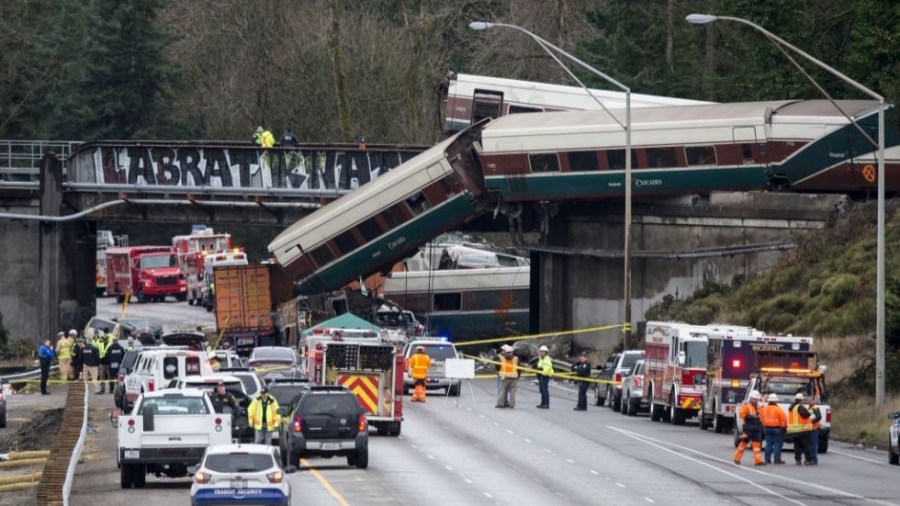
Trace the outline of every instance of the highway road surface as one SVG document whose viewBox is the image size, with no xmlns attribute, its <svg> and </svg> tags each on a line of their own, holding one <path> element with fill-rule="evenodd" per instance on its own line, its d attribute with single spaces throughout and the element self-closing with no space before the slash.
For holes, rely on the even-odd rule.
<svg viewBox="0 0 900 506">
<path fill-rule="evenodd" d="M 438 505 L 673 504 L 811 504 L 900 504 L 900 468 L 888 466 L 886 453 L 833 442 L 828 454 L 820 456 L 820 466 L 751 466 L 752 454 L 745 455 L 744 466 L 732 465 L 732 436 L 700 431 L 695 422 L 681 427 L 652 422 L 645 416 L 629 417 L 592 405 L 587 412 L 575 412 L 572 384 L 554 383 L 550 410 L 537 410 L 537 386 L 521 380 L 516 410 L 494 408 L 495 380 L 475 380 L 471 390 L 465 385 L 458 402 L 433 393 L 425 404 L 405 403 L 405 418 L 401 437 L 370 436 L 370 469 L 347 468 L 345 459 L 311 459 L 290 479 L 294 504 L 337 505 L 423 504 Z M 188 504 L 190 479 L 149 478 L 145 490 L 121 490 L 115 462 L 115 437 L 106 417 L 112 405 L 111 396 L 91 396 L 92 422 L 97 431 L 89 435 L 84 463 L 78 466 L 71 505 L 102 505 Z M 204 310 L 170 302 L 163 306 L 175 325 L 180 315 L 209 317 Z M 145 307 L 158 311 L 152 304 L 131 308 L 137 317 Z"/>
</svg>

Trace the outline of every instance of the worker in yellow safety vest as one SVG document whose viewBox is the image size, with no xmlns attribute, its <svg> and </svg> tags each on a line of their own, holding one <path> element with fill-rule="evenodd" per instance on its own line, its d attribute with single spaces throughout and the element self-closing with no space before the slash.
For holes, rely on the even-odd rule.
<svg viewBox="0 0 900 506">
<path fill-rule="evenodd" d="M 262 444 L 271 445 L 273 432 L 277 431 L 280 424 L 280 416 L 277 411 L 279 407 L 276 399 L 269 396 L 268 388 L 262 388 L 258 397 L 253 400 L 248 407 L 247 411 L 249 424 L 253 427 L 255 433 L 254 440 L 255 444 Z"/>
<path fill-rule="evenodd" d="M 810 465 L 815 465 L 811 458 L 809 447 L 809 440 L 813 430 L 813 424 L 811 414 L 804 402 L 804 395 L 801 393 L 796 393 L 794 403 L 788 408 L 787 425 L 787 441 L 793 441 L 794 447 L 794 456 L 796 465 L 802 465 L 802 457 L 805 457 L 805 464 Z"/>
<path fill-rule="evenodd" d="M 539 358 L 537 364 L 539 389 L 541 397 L 541 403 L 535 407 L 541 409 L 549 409 L 549 384 L 550 378 L 554 373 L 552 359 L 548 356 L 549 350 L 548 346 L 542 345 L 539 349 Z"/>
<path fill-rule="evenodd" d="M 497 400 L 495 408 L 514 408 L 519 372 L 518 368 L 519 364 L 518 357 L 513 354 L 514 350 L 512 346 L 504 344 L 501 348 L 500 362 L 498 372 L 500 382 Z"/>
<path fill-rule="evenodd" d="M 70 331 L 68 336 L 61 332 L 55 348 L 57 354 L 59 365 L 59 375 L 61 380 L 66 381 L 71 379 L 71 363 L 75 341 L 75 337 L 77 333 L 74 329 Z"/>
<path fill-rule="evenodd" d="M 412 396 L 411 401 L 416 402 L 426 402 L 426 390 L 425 386 L 428 370 L 431 363 L 431 359 L 424 351 L 424 347 L 418 345 L 415 352 L 409 359 L 408 364 L 409 371 L 414 381 L 414 390 Z"/>
</svg>

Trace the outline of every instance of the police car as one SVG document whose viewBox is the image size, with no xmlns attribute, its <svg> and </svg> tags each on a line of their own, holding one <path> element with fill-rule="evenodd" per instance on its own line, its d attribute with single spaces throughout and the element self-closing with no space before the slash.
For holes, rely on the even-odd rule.
<svg viewBox="0 0 900 506">
<path fill-rule="evenodd" d="M 281 467 L 278 447 L 254 444 L 238 445 L 229 444 L 209 447 L 204 454 L 200 467 L 194 475 L 191 490 L 191 506 L 242 504 L 261 504 L 277 506 L 288 506 L 291 502 L 291 488 L 285 476 L 296 471 L 294 466 Z"/>
</svg>

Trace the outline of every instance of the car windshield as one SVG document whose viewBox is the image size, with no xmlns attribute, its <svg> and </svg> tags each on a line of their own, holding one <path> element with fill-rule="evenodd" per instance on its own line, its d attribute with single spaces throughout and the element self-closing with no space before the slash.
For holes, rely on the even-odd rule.
<svg viewBox="0 0 900 506">
<path fill-rule="evenodd" d="M 291 348 L 256 348 L 253 352 L 250 362 L 259 361 L 281 361 L 294 363 L 296 355 Z"/>
<path fill-rule="evenodd" d="M 307 399 L 302 406 L 302 411 L 305 416 L 340 413 L 354 413 L 358 410 L 355 399 L 352 395 L 307 395 Z"/>
<path fill-rule="evenodd" d="M 798 392 L 808 396 L 814 395 L 815 391 L 814 387 L 811 381 L 805 378 L 781 377 L 774 377 L 769 379 L 764 388 L 766 394 L 775 393 L 779 398 L 779 402 L 784 402 L 789 403 L 793 401 L 794 397 Z"/>
<path fill-rule="evenodd" d="M 635 363 L 642 358 L 642 354 L 636 353 L 628 353 L 624 355 L 622 360 L 621 369 L 631 370 Z"/>
<path fill-rule="evenodd" d="M 211 389 L 215 389 L 219 381 L 214 380 L 209 382 L 199 381 L 189 381 L 184 384 L 185 388 Z M 227 389 L 241 389 L 241 383 L 234 381 L 229 381 L 224 383 Z"/>
<path fill-rule="evenodd" d="M 207 456 L 204 462 L 203 466 L 215 472 L 222 473 L 239 473 L 260 472 L 268 470 L 276 465 L 272 456 L 268 454 L 232 452 L 228 454 L 212 454 Z"/>
<path fill-rule="evenodd" d="M 248 395 L 255 396 L 258 392 L 259 387 L 251 374 L 239 374 L 235 376 L 238 377 L 243 385 Z"/>
<path fill-rule="evenodd" d="M 167 415 L 209 414 L 206 403 L 200 397 L 167 396 L 151 398 L 143 402 L 138 408 L 137 415 L 142 415 L 145 410 L 152 409 L 156 414 Z"/>
<path fill-rule="evenodd" d="M 275 398 L 279 405 L 284 406 L 288 405 L 295 397 L 301 393 L 310 389 L 309 385 L 302 384 L 296 385 L 280 385 L 276 384 L 269 387 L 269 394 Z"/>
<path fill-rule="evenodd" d="M 456 352 L 452 345 L 424 345 L 423 347 L 426 353 L 431 359 L 438 360 L 452 359 L 457 357 Z"/>
<path fill-rule="evenodd" d="M 685 342 L 684 344 L 685 360 L 684 366 L 698 368 L 707 366 L 707 343 L 701 341 Z"/>
<path fill-rule="evenodd" d="M 135 328 L 148 328 L 153 326 L 152 321 L 145 319 L 128 319 L 126 320 L 121 320 L 120 323 L 128 327 Z"/>
<path fill-rule="evenodd" d="M 175 261 L 175 256 L 171 254 L 156 254 L 154 255 L 144 255 L 140 257 L 140 263 L 142 269 L 169 267 L 174 267 L 177 265 Z"/>
</svg>

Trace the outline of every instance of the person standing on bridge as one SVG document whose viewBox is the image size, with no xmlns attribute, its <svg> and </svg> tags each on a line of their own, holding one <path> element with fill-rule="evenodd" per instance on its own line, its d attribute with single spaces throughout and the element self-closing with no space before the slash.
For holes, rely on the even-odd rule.
<svg viewBox="0 0 900 506">
<path fill-rule="evenodd" d="M 49 376 L 51 364 L 56 355 L 53 349 L 52 339 L 48 337 L 38 350 L 38 355 L 40 366 L 40 387 L 42 395 L 49 395 L 47 388 L 47 384 Z"/>
<path fill-rule="evenodd" d="M 535 407 L 542 409 L 549 409 L 549 403 L 550 399 L 549 392 L 549 384 L 550 378 L 554 373 L 553 365 L 552 361 L 548 355 L 549 349 L 546 345 L 542 345 L 539 349 L 539 358 L 537 364 L 539 389 L 541 397 L 541 403 Z"/>
<path fill-rule="evenodd" d="M 58 358 L 59 368 L 59 376 L 61 380 L 67 381 L 71 379 L 71 365 L 74 342 L 74 335 L 78 335 L 73 329 L 68 337 L 62 331 L 58 335 L 59 339 L 58 340 L 55 349 Z"/>
<path fill-rule="evenodd" d="M 764 454 L 766 464 L 772 464 L 774 455 L 774 464 L 785 464 L 781 457 L 785 431 L 787 426 L 787 416 L 783 408 L 778 405 L 779 398 L 775 393 L 771 393 L 767 399 L 767 404 L 762 411 L 762 416 L 764 428 L 764 436 L 766 443 Z"/>
<path fill-rule="evenodd" d="M 742 404 L 741 408 L 738 415 L 743 422 L 743 428 L 740 438 L 740 442 L 734 454 L 734 464 L 740 465 L 745 450 L 749 441 L 752 445 L 752 449 L 754 458 L 754 464 L 758 466 L 766 464 L 761 453 L 761 445 L 763 430 L 759 409 L 760 393 L 756 390 L 751 390 L 748 401 Z"/>
<path fill-rule="evenodd" d="M 289 126 L 282 134 L 279 140 L 279 144 L 281 147 L 294 148 L 299 147 L 299 141 L 293 133 L 291 128 Z"/>
<path fill-rule="evenodd" d="M 409 358 L 408 367 L 414 382 L 414 390 L 411 399 L 412 402 L 426 402 L 426 383 L 428 370 L 431 364 L 431 359 L 425 352 L 423 346 L 417 346 L 414 354 Z"/>
<path fill-rule="evenodd" d="M 495 408 L 515 408 L 515 401 L 519 371 L 518 370 L 519 363 L 518 358 L 513 354 L 514 350 L 512 346 L 505 344 L 501 347 L 500 362 L 498 372 L 500 382 L 497 400 Z"/>
<path fill-rule="evenodd" d="M 575 372 L 576 376 L 583 379 L 578 381 L 578 390 L 577 403 L 574 410 L 579 411 L 587 411 L 587 391 L 590 383 L 587 381 L 590 377 L 591 371 L 591 365 L 587 360 L 587 354 L 583 351 L 579 354 L 577 362 L 573 366 L 573 372 Z"/>
</svg>

